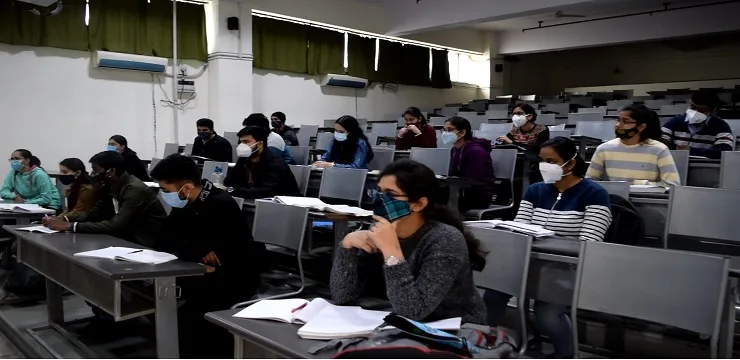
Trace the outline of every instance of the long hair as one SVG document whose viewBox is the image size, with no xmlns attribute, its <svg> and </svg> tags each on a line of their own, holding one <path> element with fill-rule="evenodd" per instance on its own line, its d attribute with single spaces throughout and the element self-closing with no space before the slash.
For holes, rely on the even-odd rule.
<svg viewBox="0 0 740 360">
<path fill-rule="evenodd" d="M 420 120 L 420 125 L 423 125 L 427 123 L 427 119 L 426 118 L 418 107 L 410 107 L 403 113 L 402 117 L 403 116 L 409 115 Z"/>
<path fill-rule="evenodd" d="M 117 143 L 125 147 L 121 154 L 125 156 L 126 155 L 131 154 L 136 155 L 136 152 L 129 148 L 127 140 L 124 136 L 120 135 L 112 135 L 109 140 L 113 140 Z"/>
<path fill-rule="evenodd" d="M 397 186 L 406 193 L 410 201 L 417 201 L 425 196 L 428 200 L 428 204 L 421 213 L 425 219 L 437 221 L 452 226 L 461 232 L 465 239 L 472 269 L 479 270 L 484 267 L 486 262 L 485 257 L 486 253 L 481 249 L 480 242 L 472 233 L 466 230 L 458 212 L 445 205 L 437 203 L 438 182 L 433 171 L 423 164 L 407 159 L 402 159 L 388 165 L 379 177 L 395 175 Z"/>
<path fill-rule="evenodd" d="M 573 140 L 565 137 L 556 137 L 543 142 L 540 148 L 550 147 L 566 162 L 571 159 L 575 159 L 575 164 L 572 170 L 572 175 L 582 178 L 584 177 L 588 169 L 588 165 L 583 158 L 578 155 L 576 144 Z"/>
<path fill-rule="evenodd" d="M 358 122 L 353 116 L 346 115 L 339 118 L 335 123 L 339 124 L 346 130 L 348 135 L 347 140 L 342 142 L 334 140 L 332 144 L 330 161 L 342 164 L 351 164 L 353 161 L 359 145 L 359 141 L 364 141 L 367 143 L 368 155 L 368 163 L 374 156 L 371 145 L 360 127 Z"/>
<path fill-rule="evenodd" d="M 13 152 L 17 152 L 20 153 L 23 158 L 29 160 L 29 167 L 40 167 L 41 165 L 40 159 L 33 155 L 29 150 L 25 149 L 18 149 Z"/>
<path fill-rule="evenodd" d="M 646 124 L 646 128 L 640 134 L 640 141 L 645 141 L 649 139 L 661 141 L 662 133 L 659 117 L 656 112 L 653 111 L 643 105 L 633 104 L 625 107 L 620 111 L 629 112 L 631 118 L 636 121 L 638 126 L 642 124 Z"/>
<path fill-rule="evenodd" d="M 65 167 L 74 172 L 80 171 L 80 174 L 69 187 L 69 193 L 67 199 L 67 209 L 74 209 L 78 199 L 81 186 L 85 184 L 92 184 L 93 182 L 87 171 L 83 162 L 77 158 L 66 158 L 60 162 L 60 165 Z"/>
<path fill-rule="evenodd" d="M 448 122 L 455 128 L 459 131 L 465 130 L 466 132 L 463 138 L 466 142 L 467 141 L 473 140 L 473 136 L 472 129 L 470 122 L 466 119 L 458 116 L 454 116 L 445 121 Z"/>
</svg>

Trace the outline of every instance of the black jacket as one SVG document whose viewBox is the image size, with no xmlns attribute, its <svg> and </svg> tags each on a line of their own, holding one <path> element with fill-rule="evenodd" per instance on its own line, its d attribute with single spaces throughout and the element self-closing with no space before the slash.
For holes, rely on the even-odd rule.
<svg viewBox="0 0 740 360">
<path fill-rule="evenodd" d="M 296 133 L 294 129 L 286 125 L 279 129 L 275 129 L 275 132 L 282 137 L 285 142 L 286 146 L 299 146 L 299 142 Z M 308 144 L 304 144 L 304 146 L 308 146 Z"/>
<path fill-rule="evenodd" d="M 301 196 L 297 183 L 293 174 L 289 167 L 282 158 L 275 155 L 270 151 L 265 149 L 260 154 L 259 160 L 255 163 L 249 158 L 239 158 L 234 168 L 230 169 L 224 183 L 229 189 L 232 196 L 248 199 L 255 199 L 271 197 L 279 195 L 290 196 Z M 252 180 L 250 185 L 250 176 Z"/>
<path fill-rule="evenodd" d="M 173 208 L 163 227 L 162 235 L 156 245 L 158 250 L 176 254 L 180 260 L 202 263 L 204 257 L 212 251 L 216 254 L 221 264 L 216 266 L 214 272 L 201 276 L 177 279 L 178 284 L 182 289 L 184 298 L 188 301 L 203 302 L 208 308 L 215 307 L 227 308 L 238 302 L 247 301 L 257 291 L 260 281 L 261 261 L 264 257 L 264 245 L 253 241 L 248 228 L 246 216 L 227 192 L 217 188 L 208 180 L 202 180 L 203 188 L 198 198 L 183 208 Z"/>
<path fill-rule="evenodd" d="M 232 146 L 227 139 L 214 133 L 214 138 L 204 142 L 200 137 L 196 137 L 193 144 L 192 155 L 203 157 L 216 161 L 223 162 L 232 162 Z"/>
<path fill-rule="evenodd" d="M 124 159 L 126 163 L 126 172 L 129 174 L 134 176 L 143 182 L 151 181 L 146 168 L 140 159 L 137 155 L 137 153 L 127 147 L 121 154 Z"/>
</svg>

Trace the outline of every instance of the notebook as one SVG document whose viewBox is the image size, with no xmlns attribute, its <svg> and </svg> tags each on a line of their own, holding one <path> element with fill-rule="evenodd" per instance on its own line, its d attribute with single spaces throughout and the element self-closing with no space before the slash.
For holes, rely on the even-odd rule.
<svg viewBox="0 0 740 360">
<path fill-rule="evenodd" d="M 36 204 L 0 204 L 0 211 L 6 211 L 24 213 L 54 214 L 57 212 L 51 209 L 47 209 L 40 206 Z"/>
<path fill-rule="evenodd" d="M 486 220 L 482 221 L 467 221 L 465 224 L 472 227 L 485 228 L 491 229 L 496 228 L 504 229 L 524 234 L 535 237 L 543 237 L 556 235 L 554 231 L 546 229 L 541 226 L 521 223 L 513 221 L 491 220 Z"/>
<path fill-rule="evenodd" d="M 60 232 L 55 230 L 49 229 L 48 227 L 41 225 L 37 225 L 39 226 L 32 226 L 21 228 L 17 228 L 16 230 L 26 231 L 33 232 L 37 232 L 47 234 L 52 234 Z"/>
<path fill-rule="evenodd" d="M 303 197 L 275 196 L 273 200 L 280 203 L 293 206 L 306 207 L 314 210 L 341 214 L 352 215 L 360 217 L 369 217 L 373 215 L 373 212 L 357 207 L 342 205 L 333 205 L 327 204 L 317 198 Z"/>
<path fill-rule="evenodd" d="M 326 306 L 333 306 L 328 301 L 321 298 L 317 298 L 311 301 L 300 299 L 263 300 L 251 305 L 234 315 L 233 317 L 249 319 L 257 319 L 278 321 L 288 323 L 305 324 Z"/>
<path fill-rule="evenodd" d="M 117 260 L 127 261 L 139 263 L 152 264 L 159 264 L 178 259 L 176 256 L 171 254 L 144 249 L 140 249 L 123 247 L 109 247 L 101 249 L 77 253 L 73 254 L 76 256 L 100 259 Z"/>
</svg>

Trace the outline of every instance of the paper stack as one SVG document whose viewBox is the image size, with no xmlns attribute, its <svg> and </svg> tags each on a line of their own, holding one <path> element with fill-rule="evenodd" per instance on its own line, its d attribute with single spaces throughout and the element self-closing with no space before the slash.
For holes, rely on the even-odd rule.
<svg viewBox="0 0 740 360">
<path fill-rule="evenodd" d="M 5 211 L 23 213 L 53 214 L 57 213 L 55 210 L 49 209 L 44 208 L 36 204 L 10 204 L 4 203 L 6 204 L 0 204 L 0 211 Z"/>
<path fill-rule="evenodd" d="M 543 237 L 556 235 L 554 231 L 546 229 L 541 226 L 521 223 L 513 221 L 491 220 L 486 220 L 482 221 L 467 221 L 465 224 L 472 227 L 487 228 L 493 229 L 494 228 L 504 229 L 524 234 L 535 237 Z"/>
<path fill-rule="evenodd" d="M 144 249 L 140 249 L 123 247 L 109 247 L 101 249 L 77 253 L 73 254 L 76 256 L 100 259 L 118 260 L 149 264 L 159 264 L 168 262 L 177 259 L 176 255 Z"/>
<path fill-rule="evenodd" d="M 369 217 L 373 215 L 372 211 L 365 210 L 361 208 L 344 205 L 330 205 L 325 203 L 318 198 L 302 197 L 276 196 L 273 201 L 288 205 L 302 207 L 306 207 L 314 210 L 341 214 L 352 215 L 360 217 Z"/>
</svg>

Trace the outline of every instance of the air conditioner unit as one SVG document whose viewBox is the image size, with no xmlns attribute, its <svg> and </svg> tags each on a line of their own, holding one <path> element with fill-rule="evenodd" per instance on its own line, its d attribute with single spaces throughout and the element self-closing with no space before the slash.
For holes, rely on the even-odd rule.
<svg viewBox="0 0 740 360">
<path fill-rule="evenodd" d="M 369 81 L 366 79 L 359 78 L 346 75 L 332 74 L 328 74 L 323 76 L 321 82 L 321 86 L 329 86 L 346 87 L 360 89 L 367 87 Z"/>
<path fill-rule="evenodd" d="M 94 68 L 129 70 L 159 73 L 163 73 L 167 70 L 168 59 L 164 58 L 129 54 L 103 51 L 98 50 L 93 53 L 92 63 Z"/>
</svg>

